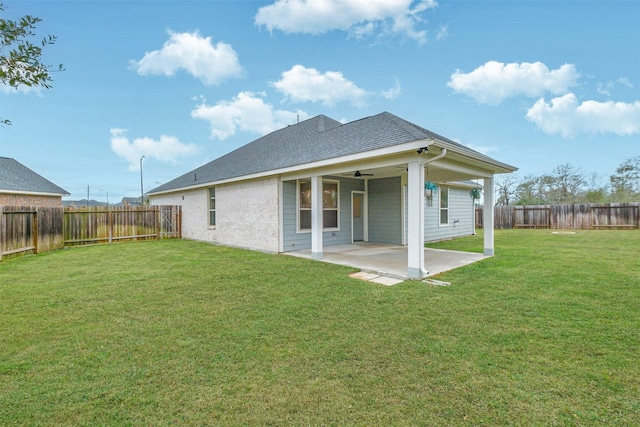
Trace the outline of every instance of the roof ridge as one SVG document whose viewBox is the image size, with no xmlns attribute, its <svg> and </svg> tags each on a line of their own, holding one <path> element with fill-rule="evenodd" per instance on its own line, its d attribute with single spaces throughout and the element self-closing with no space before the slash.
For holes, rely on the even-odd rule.
<svg viewBox="0 0 640 427">
<path fill-rule="evenodd" d="M 427 138 L 432 137 L 433 132 L 414 124 L 391 113 L 386 110 L 378 115 L 380 115 L 400 126 L 405 130 L 415 137 L 419 139 L 423 139 Z"/>
</svg>

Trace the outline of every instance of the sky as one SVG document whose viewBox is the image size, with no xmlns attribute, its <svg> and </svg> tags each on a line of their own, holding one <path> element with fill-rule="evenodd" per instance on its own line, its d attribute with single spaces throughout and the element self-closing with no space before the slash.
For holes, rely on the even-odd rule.
<svg viewBox="0 0 640 427">
<path fill-rule="evenodd" d="M 0 156 L 13 158 L 71 193 L 64 200 L 91 199 L 113 203 L 140 195 L 141 177 L 145 192 L 275 130 L 322 113 L 344 123 L 386 111 L 518 168 L 517 178 L 550 173 L 558 166 L 568 164 L 604 185 L 622 162 L 640 154 L 640 0 L 376 0 L 90 1 L 5 1 L 1 18 L 15 19 L 28 14 L 43 19 L 37 26 L 38 39 L 49 34 L 57 36 L 56 44 L 44 49 L 43 62 L 65 70 L 53 73 L 52 89 L 12 89 L 0 85 L 0 116 L 13 124 L 0 127 Z"/>
</svg>

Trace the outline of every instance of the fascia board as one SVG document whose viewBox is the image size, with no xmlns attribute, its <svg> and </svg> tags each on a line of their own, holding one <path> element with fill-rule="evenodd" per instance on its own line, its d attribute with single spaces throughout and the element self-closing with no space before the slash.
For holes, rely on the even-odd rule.
<svg viewBox="0 0 640 427">
<path fill-rule="evenodd" d="M 70 195 L 70 193 L 56 193 L 40 192 L 28 191 L 10 190 L 6 190 L 0 189 L 0 194 L 8 194 L 23 195 L 46 196 L 50 196 L 61 197 L 66 195 Z"/>
<path fill-rule="evenodd" d="M 457 153 L 478 162 L 491 165 L 495 168 L 494 173 L 510 173 L 518 170 L 517 167 L 498 161 L 485 155 L 463 147 L 438 140 L 437 145 L 442 147 L 453 153 Z"/>
<path fill-rule="evenodd" d="M 475 176 L 479 178 L 487 178 L 492 176 L 493 172 L 486 169 L 478 169 L 457 163 L 452 163 L 451 161 L 447 161 L 446 157 L 429 164 L 428 166 L 450 171 L 463 173 L 471 176 Z"/>
</svg>

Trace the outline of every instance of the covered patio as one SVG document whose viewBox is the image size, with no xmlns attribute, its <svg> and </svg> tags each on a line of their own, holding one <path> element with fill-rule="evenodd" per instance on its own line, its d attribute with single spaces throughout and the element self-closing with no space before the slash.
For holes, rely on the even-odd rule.
<svg viewBox="0 0 640 427">
<path fill-rule="evenodd" d="M 360 242 L 358 243 L 325 247 L 321 261 L 358 268 L 365 272 L 375 273 L 380 275 L 402 279 L 409 279 L 407 272 L 408 247 L 406 246 L 377 243 L 368 243 Z M 482 260 L 491 256 L 478 253 L 465 252 L 424 248 L 425 268 L 428 272 L 427 277 L 429 277 Z M 309 249 L 289 252 L 285 253 L 288 255 L 312 259 L 312 251 Z"/>
</svg>

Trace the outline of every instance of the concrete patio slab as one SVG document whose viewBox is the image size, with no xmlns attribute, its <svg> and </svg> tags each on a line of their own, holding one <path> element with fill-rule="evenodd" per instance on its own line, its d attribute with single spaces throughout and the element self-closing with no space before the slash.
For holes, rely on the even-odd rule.
<svg viewBox="0 0 640 427">
<path fill-rule="evenodd" d="M 372 274 L 404 280 L 408 279 L 407 268 L 408 254 L 406 246 L 375 243 L 358 243 L 354 244 L 342 245 L 325 247 L 321 261 L 353 267 Z M 484 254 L 425 248 L 425 268 L 429 273 L 427 277 L 434 276 L 444 272 L 488 258 Z M 301 250 L 285 253 L 288 255 L 311 259 L 311 250 Z"/>
<path fill-rule="evenodd" d="M 383 276 L 382 275 L 368 281 L 388 286 L 392 286 L 402 282 L 405 280 L 398 279 L 393 277 Z"/>
<path fill-rule="evenodd" d="M 360 271 L 349 275 L 350 277 L 362 280 L 367 281 L 380 277 L 380 275 L 379 274 L 371 273 Z"/>
<path fill-rule="evenodd" d="M 403 279 L 393 278 L 395 277 L 390 277 L 374 273 L 370 273 L 362 271 L 355 273 L 348 276 L 350 277 L 358 279 L 365 281 L 373 282 L 387 286 L 391 286 L 395 285 L 404 281 Z"/>
</svg>

